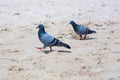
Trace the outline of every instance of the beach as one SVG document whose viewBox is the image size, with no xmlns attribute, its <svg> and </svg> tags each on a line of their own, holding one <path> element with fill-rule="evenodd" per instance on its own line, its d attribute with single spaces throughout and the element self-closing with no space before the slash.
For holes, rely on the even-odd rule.
<svg viewBox="0 0 120 80">
<path fill-rule="evenodd" d="M 71 1 L 69 0 L 16 0 L 0 0 L 0 80 L 120 80 L 120 1 L 118 0 L 74 0 Z M 39 41 L 38 36 L 38 29 L 35 28 L 39 25 L 37 24 L 44 24 L 46 32 L 47 32 L 56 38 L 70 45 L 72 49 L 68 49 L 63 47 L 54 47 L 52 52 L 49 51 L 49 47 L 41 51 L 36 49 L 36 47 L 43 47 L 43 44 Z M 86 26 L 91 29 L 96 31 L 98 33 L 88 35 L 86 40 L 80 40 L 79 34 L 78 36 L 74 31 L 72 27 L 69 23 L 72 19 L 77 23 Z"/>
</svg>

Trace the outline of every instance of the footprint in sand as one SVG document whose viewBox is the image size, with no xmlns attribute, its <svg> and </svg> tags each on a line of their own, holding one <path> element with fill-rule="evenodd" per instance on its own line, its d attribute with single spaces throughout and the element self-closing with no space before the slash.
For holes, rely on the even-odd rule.
<svg viewBox="0 0 120 80">
<path fill-rule="evenodd" d="M 2 53 L 6 54 L 7 53 L 20 53 L 25 50 L 17 50 L 5 49 L 6 50 L 2 50 Z"/>
<path fill-rule="evenodd" d="M 2 32 L 7 32 L 11 31 L 11 30 L 7 28 L 4 28 L 0 30 Z"/>
<path fill-rule="evenodd" d="M 27 69 L 22 66 L 13 65 L 15 66 L 12 66 L 6 70 L 10 71 L 26 71 Z"/>
<path fill-rule="evenodd" d="M 112 25 L 117 24 L 117 22 L 109 21 L 103 23 L 107 25 L 107 26 L 111 26 Z"/>
<path fill-rule="evenodd" d="M 100 24 L 93 24 L 98 27 L 102 27 L 104 25 Z"/>
<path fill-rule="evenodd" d="M 110 31 L 110 33 L 114 33 L 114 31 Z"/>
<path fill-rule="evenodd" d="M 101 6 L 104 7 L 106 6 L 103 2 Z"/>
<path fill-rule="evenodd" d="M 74 76 L 76 76 L 78 74 L 72 71 L 63 71 L 62 73 L 61 71 L 60 77 L 63 78 Z"/>
<path fill-rule="evenodd" d="M 17 16 L 21 14 L 17 12 L 12 15 L 17 15 Z"/>
<path fill-rule="evenodd" d="M 118 61 L 116 62 L 120 62 L 120 58 L 116 60 Z"/>
</svg>

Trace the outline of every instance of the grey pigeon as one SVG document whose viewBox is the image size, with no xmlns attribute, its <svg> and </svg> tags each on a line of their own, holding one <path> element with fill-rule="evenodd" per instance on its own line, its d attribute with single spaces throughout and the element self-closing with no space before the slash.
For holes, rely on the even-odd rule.
<svg viewBox="0 0 120 80">
<path fill-rule="evenodd" d="M 47 47 L 50 47 L 50 51 L 52 51 L 52 47 L 55 46 L 61 46 L 65 47 L 69 49 L 71 48 L 68 44 L 64 43 L 57 39 L 52 36 L 46 32 L 43 24 L 39 24 L 37 28 L 39 28 L 38 35 L 39 39 L 43 44 L 43 46 L 44 44 L 43 49 Z M 41 50 L 43 48 L 38 47 L 36 48 Z"/>
<path fill-rule="evenodd" d="M 97 33 L 95 32 L 97 31 L 91 30 L 88 28 L 82 25 L 78 25 L 78 24 L 74 22 L 76 21 L 70 21 L 69 25 L 70 24 L 71 24 L 76 34 L 77 32 L 78 36 L 79 34 L 80 36 L 81 41 L 83 39 L 86 39 L 87 34 Z M 86 35 L 85 36 L 82 38 L 82 35 Z"/>
</svg>

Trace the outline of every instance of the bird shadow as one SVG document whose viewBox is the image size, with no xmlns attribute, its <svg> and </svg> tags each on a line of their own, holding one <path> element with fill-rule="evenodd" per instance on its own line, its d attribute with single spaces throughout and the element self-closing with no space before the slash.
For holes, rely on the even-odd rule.
<svg viewBox="0 0 120 80">
<path fill-rule="evenodd" d="M 96 38 L 87 38 L 84 40 L 94 40 L 98 38 Z"/>
<path fill-rule="evenodd" d="M 57 52 L 66 53 L 71 53 L 71 51 L 62 50 L 58 50 Z"/>
<path fill-rule="evenodd" d="M 47 50 L 42 51 L 46 54 L 48 54 L 56 50 L 49 51 Z"/>
<path fill-rule="evenodd" d="M 57 50 L 57 52 L 64 53 L 71 53 L 71 51 L 59 50 Z M 46 50 L 42 51 L 46 54 L 48 54 L 55 51 L 55 50 L 50 51 Z"/>
</svg>

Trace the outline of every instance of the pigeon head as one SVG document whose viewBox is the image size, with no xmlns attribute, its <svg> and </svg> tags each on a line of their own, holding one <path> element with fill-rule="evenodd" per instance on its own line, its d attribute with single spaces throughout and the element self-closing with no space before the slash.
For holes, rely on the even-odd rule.
<svg viewBox="0 0 120 80">
<path fill-rule="evenodd" d="M 75 24 L 75 21 L 72 20 L 68 23 L 71 24 Z"/>
<path fill-rule="evenodd" d="M 78 25 L 74 22 L 76 21 L 70 21 L 69 24 L 73 25 L 71 26 L 75 26 Z"/>
<path fill-rule="evenodd" d="M 45 32 L 44 25 L 43 24 L 39 24 L 38 27 L 35 28 L 39 28 L 40 33 L 41 32 Z"/>
<path fill-rule="evenodd" d="M 38 27 L 35 28 L 44 29 L 44 25 L 43 24 L 39 24 Z"/>
</svg>

